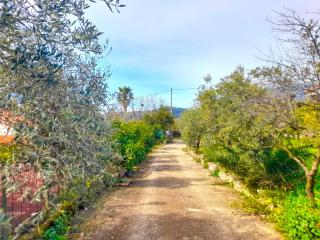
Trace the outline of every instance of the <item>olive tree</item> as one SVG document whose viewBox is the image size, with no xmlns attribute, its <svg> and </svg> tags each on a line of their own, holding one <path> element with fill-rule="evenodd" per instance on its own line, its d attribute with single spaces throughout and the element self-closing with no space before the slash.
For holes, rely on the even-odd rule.
<svg viewBox="0 0 320 240">
<path fill-rule="evenodd" d="M 278 101 L 283 103 L 277 106 L 279 111 L 273 111 L 273 113 L 279 113 L 273 117 L 282 120 L 280 126 L 285 127 L 286 132 L 280 136 L 288 141 L 278 141 L 281 143 L 288 143 L 279 145 L 304 171 L 306 179 L 306 192 L 309 199 L 314 203 L 314 190 L 316 174 L 317 174 L 320 162 L 320 133 L 317 124 L 319 120 L 320 82 L 320 23 L 318 19 L 319 13 L 315 13 L 305 18 L 301 16 L 293 10 L 287 10 L 284 12 L 277 13 L 278 19 L 274 20 L 270 20 L 274 30 L 279 34 L 278 38 L 282 45 L 280 53 L 269 55 L 267 61 L 276 66 L 269 68 L 258 69 L 258 72 L 265 77 L 261 79 L 267 84 L 269 88 L 277 89 L 276 93 Z M 315 150 L 311 157 L 306 160 L 294 151 L 293 140 L 301 144 L 312 145 Z M 313 125 L 306 119 L 312 119 L 315 121 Z"/>
<path fill-rule="evenodd" d="M 155 111 L 150 113 L 146 113 L 143 117 L 143 119 L 147 124 L 152 125 L 156 125 L 160 127 L 163 131 L 165 131 L 171 128 L 174 123 L 174 119 L 172 115 L 171 114 L 169 107 L 163 106 L 160 107 L 160 108 Z"/>
<path fill-rule="evenodd" d="M 273 140 L 272 147 L 279 148 L 286 152 L 289 158 L 297 163 L 304 173 L 306 181 L 306 193 L 312 204 L 314 204 L 314 191 L 316 175 L 319 167 L 320 156 L 319 139 L 320 135 L 319 120 L 319 103 L 308 100 L 300 96 L 301 90 L 296 82 L 292 82 L 295 74 L 291 69 L 278 67 L 267 67 L 255 69 L 252 73 L 266 88 L 268 93 L 268 98 L 263 102 L 261 102 L 261 107 L 259 111 L 265 115 L 263 122 L 265 126 L 268 126 L 268 133 Z"/>
<path fill-rule="evenodd" d="M 177 124 L 178 128 L 181 133 L 182 138 L 186 143 L 188 146 L 193 148 L 198 149 L 200 148 L 201 140 L 205 130 L 205 126 L 203 124 L 203 116 L 198 108 L 192 108 L 194 109 L 189 109 L 183 112 L 179 118 L 177 122 Z"/>
<path fill-rule="evenodd" d="M 0 104 L 1 112 L 6 111 L 15 116 L 19 116 L 22 120 L 14 123 L 15 136 L 14 144 L 22 146 L 24 150 L 16 154 L 15 163 L 31 163 L 42 177 L 44 184 L 32 198 L 37 199 L 43 199 L 45 203 L 44 211 L 48 210 L 52 204 L 56 203 L 58 198 L 57 193 L 68 191 L 73 183 L 82 182 L 82 193 L 86 192 L 91 184 L 90 179 L 101 180 L 101 176 L 106 172 L 108 164 L 116 163 L 118 157 L 112 151 L 109 135 L 111 128 L 107 120 L 102 113 L 107 103 L 108 95 L 106 81 L 111 72 L 99 70 L 97 63 L 102 56 L 108 45 L 101 45 L 100 38 L 102 34 L 90 20 L 85 17 L 85 10 L 95 1 L 77 0 L 19 0 L 9 1 L 5 0 L 0 2 Z M 104 1 L 110 9 L 117 9 L 122 6 L 118 1 Z M 58 191 L 49 191 L 53 186 Z M 8 185 L 10 180 L 3 183 Z"/>
</svg>

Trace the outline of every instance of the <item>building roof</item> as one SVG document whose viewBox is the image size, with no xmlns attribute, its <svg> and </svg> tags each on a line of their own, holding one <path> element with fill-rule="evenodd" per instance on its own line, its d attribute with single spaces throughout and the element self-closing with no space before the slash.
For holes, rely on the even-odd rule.
<svg viewBox="0 0 320 240">
<path fill-rule="evenodd" d="M 17 122 L 23 121 L 23 117 L 19 116 L 14 116 L 14 114 L 8 111 L 0 111 L 0 144 L 8 144 L 12 142 L 13 142 L 14 139 L 13 124 Z"/>
</svg>

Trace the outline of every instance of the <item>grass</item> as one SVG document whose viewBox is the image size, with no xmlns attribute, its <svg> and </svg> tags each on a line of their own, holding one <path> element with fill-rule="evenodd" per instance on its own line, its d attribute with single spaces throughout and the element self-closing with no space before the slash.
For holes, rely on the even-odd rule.
<svg viewBox="0 0 320 240">
<path fill-rule="evenodd" d="M 215 170 L 211 171 L 211 176 L 215 177 L 219 177 L 220 170 L 216 168 Z"/>
</svg>

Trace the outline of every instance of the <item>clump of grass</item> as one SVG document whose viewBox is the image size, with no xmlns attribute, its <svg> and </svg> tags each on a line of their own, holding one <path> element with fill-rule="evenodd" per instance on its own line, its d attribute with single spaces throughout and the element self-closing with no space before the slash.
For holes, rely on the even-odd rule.
<svg viewBox="0 0 320 240">
<path fill-rule="evenodd" d="M 211 176 L 215 177 L 219 177 L 220 170 L 216 168 L 215 170 L 211 171 Z"/>
<path fill-rule="evenodd" d="M 271 212 L 269 208 L 263 203 L 258 199 L 253 197 L 249 197 L 243 194 L 241 196 L 241 200 L 238 200 L 231 203 L 232 206 L 236 208 L 240 209 L 247 213 L 255 215 L 265 216 L 270 215 Z"/>
<path fill-rule="evenodd" d="M 201 161 L 200 157 L 196 156 L 193 158 L 195 162 L 200 163 Z"/>
<path fill-rule="evenodd" d="M 208 162 L 206 161 L 203 162 L 203 167 L 206 169 L 210 168 L 209 167 Z"/>
<path fill-rule="evenodd" d="M 63 213 L 56 219 L 53 225 L 44 232 L 43 239 L 46 240 L 67 240 L 67 234 L 70 228 L 69 226 L 70 220 L 70 215 Z"/>
</svg>

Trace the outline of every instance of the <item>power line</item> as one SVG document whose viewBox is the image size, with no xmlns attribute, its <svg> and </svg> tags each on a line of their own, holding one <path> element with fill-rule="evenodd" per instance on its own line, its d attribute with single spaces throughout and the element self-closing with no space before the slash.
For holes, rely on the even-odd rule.
<svg viewBox="0 0 320 240">
<path fill-rule="evenodd" d="M 200 89 L 198 88 L 183 88 L 181 89 L 171 89 L 174 91 L 178 91 L 191 90 Z"/>
<path fill-rule="evenodd" d="M 155 92 L 155 93 L 143 96 L 140 96 L 136 98 L 143 97 L 149 97 L 162 94 L 164 93 L 168 93 L 172 91 L 181 91 L 192 90 L 196 90 L 200 88 L 187 88 L 173 89 L 172 87 L 172 89 L 159 92 Z"/>
</svg>

